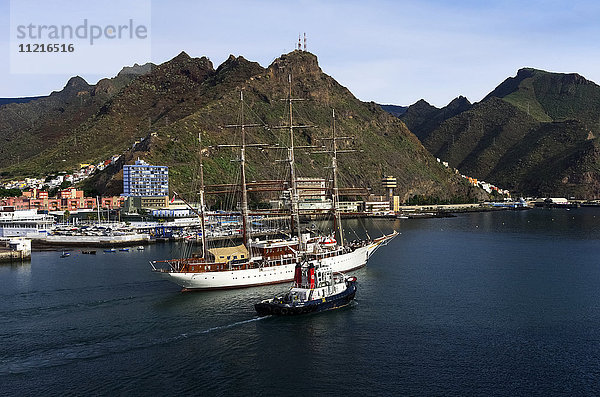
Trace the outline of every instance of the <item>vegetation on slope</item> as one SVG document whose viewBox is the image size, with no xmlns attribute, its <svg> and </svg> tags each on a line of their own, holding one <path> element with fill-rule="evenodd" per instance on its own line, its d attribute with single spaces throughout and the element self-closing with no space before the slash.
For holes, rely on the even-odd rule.
<svg viewBox="0 0 600 397">
<path fill-rule="evenodd" d="M 470 196 L 474 194 L 459 178 L 437 162 L 400 120 L 383 111 L 377 104 L 360 102 L 344 87 L 322 72 L 314 55 L 298 50 L 276 59 L 267 69 L 243 58 L 231 56 L 215 70 L 207 58 L 192 58 L 183 53 L 163 64 L 149 68 L 144 74 L 120 76 L 93 87 L 76 80 L 76 89 L 62 90 L 63 101 L 46 106 L 50 110 L 39 114 L 40 123 L 50 132 L 43 136 L 36 127 L 28 132 L 32 140 L 45 141 L 45 145 L 36 145 L 17 163 L 7 161 L 0 164 L 2 175 L 42 174 L 50 170 L 75 168 L 80 162 L 95 162 L 125 152 L 119 162 L 86 182 L 86 189 L 108 194 L 119 194 L 122 190 L 122 165 L 141 157 L 151 163 L 169 165 L 171 189 L 191 193 L 197 180 L 199 153 L 197 139 L 201 133 L 207 183 L 230 183 L 236 180 L 237 165 L 231 161 L 235 154 L 234 149 L 217 149 L 214 145 L 239 143 L 239 131 L 222 127 L 239 122 L 240 91 L 244 92 L 246 123 L 259 124 L 259 128 L 247 128 L 249 142 L 286 146 L 290 143 L 286 131 L 278 128 L 286 124 L 289 116 L 285 100 L 289 93 L 288 76 L 292 75 L 292 95 L 303 100 L 294 104 L 294 122 L 309 124 L 314 128 L 298 129 L 295 140 L 295 146 L 321 146 L 331 134 L 332 109 L 336 110 L 338 134 L 355 138 L 341 144 L 342 148 L 356 151 L 340 157 L 341 174 L 345 175 L 344 186 L 369 186 L 373 192 L 382 193 L 379 180 L 384 173 L 398 177 L 398 191 L 403 201 L 414 195 L 448 198 Z M 248 149 L 248 179 L 275 179 L 284 177 L 285 168 L 275 161 L 284 159 L 285 151 L 269 147 L 261 149 Z M 297 151 L 298 176 L 327 177 L 330 159 L 323 155 L 311 155 L 301 149 Z M 57 118 L 62 128 L 54 130 L 49 119 Z M 9 117 L 0 108 L 0 124 Z M 60 117 L 56 117 L 56 107 L 65 108 Z M 10 149 L 0 141 L 0 150 Z M 142 143 L 132 146 L 139 138 L 145 138 Z M 24 105 L 36 106 L 36 100 L 32 102 Z M 30 108 L 21 108 L 25 114 Z"/>
<path fill-rule="evenodd" d="M 507 79 L 480 102 L 438 123 L 439 112 L 418 102 L 413 106 L 421 112 L 408 110 L 403 118 L 418 131 L 424 145 L 431 153 L 467 174 L 521 194 L 545 196 L 555 195 L 585 198 L 600 198 L 600 158 L 597 151 L 600 128 L 600 87 L 577 74 L 558 74 L 527 68 L 519 70 L 516 76 Z M 434 128 L 421 127 L 429 125 Z"/>
</svg>

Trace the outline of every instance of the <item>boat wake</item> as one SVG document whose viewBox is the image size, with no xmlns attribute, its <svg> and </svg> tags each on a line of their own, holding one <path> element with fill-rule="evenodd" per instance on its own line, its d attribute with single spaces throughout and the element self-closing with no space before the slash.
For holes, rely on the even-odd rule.
<svg viewBox="0 0 600 397">
<path fill-rule="evenodd" d="M 164 345 L 177 342 L 182 340 L 228 329 L 259 321 L 268 317 L 255 317 L 250 319 L 182 334 L 176 336 L 164 338 L 155 338 L 144 341 L 133 335 L 126 335 L 108 340 L 100 340 L 94 343 L 85 342 L 48 348 L 30 352 L 28 355 L 16 355 L 12 357 L 0 357 L 0 376 L 12 374 L 26 373 L 36 369 L 67 365 L 75 361 L 95 359 L 116 354 L 126 353 L 131 351 L 147 349 L 159 345 Z"/>
<path fill-rule="evenodd" d="M 192 333 L 185 333 L 180 335 L 181 338 L 186 338 L 195 336 L 203 334 L 207 334 L 213 332 L 226 329 L 258 321 L 268 317 L 256 317 L 251 319 L 236 322 L 231 324 L 220 326 L 212 327 L 205 330 L 200 331 Z"/>
</svg>

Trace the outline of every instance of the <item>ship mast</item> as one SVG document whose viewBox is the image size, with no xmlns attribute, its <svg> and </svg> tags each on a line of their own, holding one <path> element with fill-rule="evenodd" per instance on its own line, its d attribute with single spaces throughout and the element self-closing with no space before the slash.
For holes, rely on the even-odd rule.
<svg viewBox="0 0 600 397">
<path fill-rule="evenodd" d="M 245 151 L 246 147 L 246 137 L 244 121 L 244 103 L 243 92 L 240 90 L 241 112 L 241 132 L 242 142 L 240 150 L 241 181 L 242 197 L 241 210 L 242 214 L 243 230 L 243 244 L 250 250 L 249 240 L 250 238 L 250 225 L 248 211 L 248 203 L 246 179 Z"/>
<path fill-rule="evenodd" d="M 273 127 L 276 128 L 289 129 L 289 137 L 290 143 L 288 149 L 288 156 L 287 160 L 282 160 L 288 162 L 290 169 L 290 189 L 291 222 L 290 229 L 297 234 L 299 245 L 299 249 L 302 249 L 303 243 L 301 240 L 301 234 L 299 210 L 299 195 L 297 187 L 297 182 L 295 166 L 295 159 L 294 154 L 295 148 L 312 148 L 315 146 L 295 146 L 294 141 L 294 129 L 301 128 L 312 128 L 312 125 L 293 125 L 293 113 L 292 102 L 305 100 L 304 99 L 292 98 L 292 82 L 291 73 L 288 76 L 289 89 L 287 98 L 282 100 L 288 102 L 289 120 L 289 124 L 286 126 Z"/>
<path fill-rule="evenodd" d="M 200 218 L 202 227 L 203 259 L 207 259 L 207 253 L 206 236 L 204 216 L 204 193 L 203 172 L 201 167 L 201 193 L 200 191 L 201 199 L 201 206 L 200 211 L 196 210 L 191 204 L 180 195 L 177 192 L 173 191 L 173 196 L 174 194 L 173 201 L 177 197 L 184 202 L 187 207 Z"/>
<path fill-rule="evenodd" d="M 200 184 L 200 210 L 198 211 L 187 201 L 181 196 L 177 192 L 173 191 L 173 201 L 177 196 L 182 200 L 189 209 L 199 217 L 201 222 L 202 238 L 202 256 L 206 261 L 208 258 L 207 235 L 205 224 L 205 197 L 204 199 L 205 192 L 204 173 L 203 168 L 202 153 L 202 149 L 201 132 L 198 133 L 199 152 L 200 158 L 199 162 Z"/>
<path fill-rule="evenodd" d="M 324 141 L 331 141 L 331 147 L 329 148 L 323 145 L 321 150 L 313 152 L 313 154 L 330 154 L 331 156 L 333 174 L 331 190 L 332 194 L 332 206 L 331 210 L 333 217 L 334 233 L 340 247 L 344 247 L 344 240 L 341 219 L 341 214 L 339 210 L 339 191 L 338 174 L 337 155 L 340 153 L 347 153 L 354 152 L 357 150 L 348 149 L 340 150 L 337 146 L 337 140 L 348 140 L 354 138 L 347 136 L 336 136 L 336 124 L 335 109 L 332 109 L 332 137 L 320 139 Z M 354 187 L 346 190 L 355 191 Z"/>
<path fill-rule="evenodd" d="M 332 150 L 333 154 L 332 158 L 333 180 L 332 209 L 333 213 L 334 229 L 338 234 L 339 236 L 337 241 L 340 247 L 344 247 L 344 240 L 341 219 L 341 215 L 338 207 L 339 201 L 338 174 L 337 167 L 337 148 L 335 124 L 336 120 L 335 115 L 335 109 L 332 109 L 333 126 L 332 127 Z"/>
<path fill-rule="evenodd" d="M 263 147 L 268 145 L 260 144 L 246 144 L 246 133 L 245 129 L 248 127 L 252 127 L 265 126 L 261 124 L 244 124 L 244 102 L 243 91 L 240 91 L 241 113 L 241 120 L 240 124 L 224 126 L 227 128 L 240 128 L 242 141 L 240 145 L 218 145 L 218 147 L 240 147 L 240 158 L 239 158 L 241 174 L 241 209 L 243 228 L 243 243 L 249 251 L 250 257 L 252 257 L 252 251 L 250 246 L 251 234 L 251 226 L 249 218 L 247 187 L 246 174 L 246 157 L 245 152 L 247 147 Z"/>
<path fill-rule="evenodd" d="M 198 136 L 198 140 L 200 148 L 200 165 L 199 163 L 200 173 L 200 216 L 202 232 L 202 246 L 203 258 L 208 259 L 207 242 L 207 234 L 205 226 L 205 196 L 204 198 L 205 191 L 204 176 L 202 155 L 202 147 L 201 134 L 199 131 Z"/>
<path fill-rule="evenodd" d="M 288 75 L 289 91 L 288 95 L 289 115 L 289 124 L 290 146 L 288 149 L 288 159 L 290 170 L 290 200 L 292 217 L 291 218 L 291 227 L 293 231 L 295 226 L 299 244 L 299 248 L 301 251 L 302 246 L 300 226 L 299 207 L 298 202 L 299 200 L 297 188 L 297 183 L 295 171 L 294 144 L 292 101 L 292 93 L 291 74 Z"/>
</svg>

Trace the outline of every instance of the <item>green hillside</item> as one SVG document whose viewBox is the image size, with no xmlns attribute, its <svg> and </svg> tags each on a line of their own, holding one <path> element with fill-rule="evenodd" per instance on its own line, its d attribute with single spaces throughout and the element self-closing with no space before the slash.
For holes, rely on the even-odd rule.
<svg viewBox="0 0 600 397">
<path fill-rule="evenodd" d="M 341 147 L 357 151 L 339 158 L 344 186 L 368 186 L 376 193 L 384 193 L 379 185 L 382 174 L 395 175 L 398 179 L 398 192 L 403 200 L 415 194 L 445 198 L 477 195 L 458 177 L 437 163 L 403 122 L 385 112 L 376 104 L 362 102 L 320 69 L 316 57 L 308 52 L 296 51 L 277 58 L 267 69 L 243 58 L 232 56 L 215 70 L 208 58 L 192 58 L 184 53 L 118 86 L 109 79 L 104 84 L 114 89 L 102 91 L 104 96 L 98 95 L 100 83 L 95 87 L 87 86 L 91 101 L 76 103 L 72 92 L 64 92 L 65 99 L 61 133 L 47 137 L 45 146 L 38 145 L 17 164 L 9 162 L 0 163 L 2 174 L 6 176 L 40 174 L 48 170 L 68 169 L 82 162 L 94 162 L 116 154 L 124 153 L 120 162 L 87 182 L 85 187 L 107 194 L 119 194 L 122 190 L 122 165 L 139 157 L 151 163 L 169 165 L 171 188 L 181 192 L 192 192 L 196 183 L 199 155 L 197 140 L 200 132 L 203 142 L 203 152 L 207 183 L 230 183 L 236 180 L 237 165 L 231 161 L 235 154 L 233 149 L 217 149 L 212 145 L 238 143 L 240 133 L 223 126 L 240 122 L 240 91 L 244 92 L 246 122 L 260 124 L 260 128 L 248 128 L 248 143 L 289 144 L 286 132 L 275 127 L 284 125 L 289 117 L 284 99 L 288 94 L 288 75 L 292 74 L 292 92 L 294 97 L 304 100 L 294 103 L 294 121 L 309 124 L 314 128 L 299 129 L 294 140 L 297 146 L 322 145 L 322 138 L 331 136 L 331 111 L 336 108 L 338 134 L 354 136 Z M 285 157 L 285 151 L 272 148 L 248 149 L 248 179 L 283 178 L 286 171 L 284 164 L 277 162 Z M 327 176 L 330 159 L 322 155 L 310 155 L 304 150 L 297 150 L 298 176 Z M 40 140 L 37 130 L 31 130 L 31 136 Z M 4 108 L 0 108 L 0 121 L 5 117 Z M 49 123 L 41 114 L 40 121 L 45 125 Z M 142 143 L 132 146 L 139 138 L 145 138 Z"/>
<path fill-rule="evenodd" d="M 519 193 L 527 195 L 546 196 L 554 195 L 585 198 L 600 198 L 599 180 L 600 182 L 598 147 L 600 104 L 600 87 L 576 74 L 560 74 L 531 69 L 520 69 L 516 76 L 507 79 L 481 101 L 469 109 L 443 121 L 422 139 L 424 146 L 435 156 L 445 160 L 464 173 Z"/>
<path fill-rule="evenodd" d="M 440 109 L 431 105 L 422 99 L 409 107 L 405 113 L 399 116 L 411 131 L 423 142 L 429 135 L 434 130 L 444 121 L 460 113 L 469 109 L 472 105 L 465 97 L 459 96 L 452 101 L 446 106 Z"/>
</svg>

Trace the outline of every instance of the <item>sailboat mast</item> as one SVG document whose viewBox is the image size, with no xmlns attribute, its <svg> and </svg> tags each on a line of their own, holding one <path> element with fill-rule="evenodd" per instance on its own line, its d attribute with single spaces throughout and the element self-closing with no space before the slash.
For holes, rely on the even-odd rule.
<svg viewBox="0 0 600 397">
<path fill-rule="evenodd" d="M 248 145 L 246 142 L 246 128 L 264 126 L 264 124 L 244 124 L 244 100 L 243 91 L 240 91 L 240 96 L 241 110 L 240 114 L 241 120 L 241 124 L 227 125 L 224 127 L 229 128 L 240 128 L 242 141 L 240 145 L 218 145 L 218 147 L 231 147 L 240 148 L 240 157 L 238 161 L 240 162 L 241 184 L 241 197 L 242 231 L 243 243 L 249 251 L 250 257 L 252 257 L 252 250 L 250 246 L 251 236 L 251 224 L 249 218 L 246 172 L 246 156 L 245 152 L 247 147 L 262 147 L 267 145 L 261 144 L 252 144 Z"/>
<path fill-rule="evenodd" d="M 203 258 L 208 259 L 207 240 L 207 234 L 205 226 L 205 197 L 204 199 L 205 189 L 204 176 L 202 155 L 202 147 L 201 134 L 199 131 L 198 138 L 200 149 L 200 162 L 199 166 L 200 170 L 200 216 L 202 232 L 202 246 Z"/>
<path fill-rule="evenodd" d="M 302 249 L 302 245 L 300 228 L 300 224 L 298 202 L 299 199 L 297 189 L 297 183 L 295 171 L 294 146 L 293 121 L 292 104 L 292 93 L 291 74 L 288 75 L 289 91 L 288 95 L 289 111 L 289 123 L 290 145 L 288 149 L 288 158 L 290 169 L 290 184 L 291 182 L 290 200 L 292 216 L 291 220 L 292 222 L 291 228 L 293 230 L 295 226 L 299 244 L 299 248 Z"/>
<path fill-rule="evenodd" d="M 248 212 L 248 203 L 246 179 L 245 159 L 246 139 L 244 120 L 244 104 L 243 91 L 240 92 L 241 108 L 241 126 L 242 144 L 240 149 L 241 179 L 242 201 L 241 206 L 243 229 L 243 244 L 250 250 L 249 242 L 250 236 L 250 225 Z"/>
<path fill-rule="evenodd" d="M 341 221 L 341 216 L 340 212 L 338 208 L 339 198 L 338 182 L 337 159 L 337 145 L 335 124 L 336 120 L 335 115 L 335 109 L 332 109 L 332 116 L 333 120 L 332 135 L 333 133 L 332 142 L 332 150 L 333 154 L 332 158 L 333 180 L 333 188 L 332 207 L 334 222 L 334 229 L 338 234 L 338 240 L 339 246 L 343 247 L 344 241 L 342 226 Z"/>
<path fill-rule="evenodd" d="M 100 203 L 98 195 L 96 198 L 97 210 L 98 223 L 101 223 L 100 210 Z"/>
</svg>

